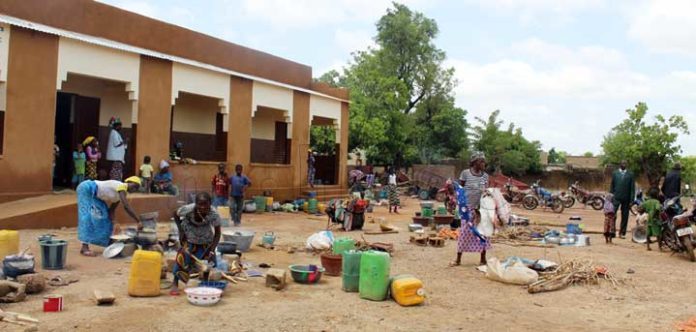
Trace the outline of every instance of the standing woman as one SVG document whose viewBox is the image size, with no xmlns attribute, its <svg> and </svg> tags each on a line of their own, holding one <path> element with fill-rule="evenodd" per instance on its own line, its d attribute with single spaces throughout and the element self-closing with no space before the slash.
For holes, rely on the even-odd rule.
<svg viewBox="0 0 696 332">
<path fill-rule="evenodd" d="M 101 153 L 99 149 L 99 144 L 94 136 L 89 136 L 83 141 L 83 145 L 85 149 L 87 157 L 86 166 L 86 171 L 85 175 L 87 180 L 97 180 L 98 177 L 97 166 L 98 161 L 101 157 Z"/>
<path fill-rule="evenodd" d="M 311 188 L 314 188 L 315 176 L 316 171 L 315 166 L 316 159 L 314 154 L 312 150 L 310 148 L 308 151 L 307 163 L 308 167 L 308 183 Z"/>
<path fill-rule="evenodd" d="M 388 171 L 388 192 L 389 210 L 391 214 L 393 206 L 393 213 L 398 213 L 397 209 L 400 205 L 399 195 L 397 189 L 397 178 L 394 167 L 390 167 Z"/>
<path fill-rule="evenodd" d="M 480 264 L 484 266 L 487 262 L 486 257 L 486 251 L 491 249 L 490 238 L 481 235 L 472 229 L 479 223 L 481 214 L 479 210 L 481 198 L 483 193 L 488 186 L 488 176 L 485 171 L 486 162 L 483 152 L 474 152 L 470 159 L 470 168 L 463 171 L 460 175 L 460 184 L 464 189 L 466 193 L 466 199 L 470 216 L 470 220 L 468 223 L 473 227 L 469 227 L 463 220 L 457 246 L 458 251 L 456 260 L 450 266 L 457 266 L 461 264 L 461 257 L 463 252 L 476 252 L 480 253 Z"/>
<path fill-rule="evenodd" d="M 141 184 L 140 178 L 134 176 L 126 179 L 125 183 L 114 180 L 103 181 L 87 180 L 78 185 L 76 190 L 77 196 L 78 218 L 78 238 L 82 243 L 82 247 L 80 253 L 85 256 L 95 256 L 93 252 L 89 249 L 89 244 L 106 247 L 110 244 L 110 240 L 113 230 L 113 224 L 115 211 L 120 202 L 129 216 L 138 224 L 138 228 L 142 228 L 142 224 L 133 210 L 130 206 L 127 200 L 127 193 L 137 191 Z"/>
<path fill-rule="evenodd" d="M 123 169 L 125 161 L 125 154 L 127 147 L 127 143 L 121 134 L 122 124 L 120 119 L 111 117 L 110 123 L 112 128 L 110 132 L 107 149 L 107 160 L 112 162 L 110 174 L 110 179 L 121 181 L 123 178 Z"/>
</svg>

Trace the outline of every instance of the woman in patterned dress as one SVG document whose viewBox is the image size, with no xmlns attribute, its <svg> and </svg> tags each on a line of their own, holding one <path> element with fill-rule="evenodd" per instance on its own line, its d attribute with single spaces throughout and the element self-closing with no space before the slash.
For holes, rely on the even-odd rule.
<svg viewBox="0 0 696 332">
<path fill-rule="evenodd" d="M 399 195 L 397 189 L 397 177 L 395 171 L 393 167 L 390 167 L 388 173 L 388 189 L 389 213 L 391 213 L 393 208 L 393 213 L 398 213 L 397 209 L 400 205 Z"/>
<path fill-rule="evenodd" d="M 475 226 L 479 224 L 480 216 L 479 208 L 481 198 L 483 193 L 488 186 L 488 176 L 485 171 L 486 162 L 483 152 L 474 152 L 470 159 L 470 168 L 463 171 L 460 175 L 460 184 L 465 191 L 466 199 L 470 220 L 463 220 L 462 225 L 460 229 L 457 247 L 457 256 L 455 261 L 449 265 L 454 266 L 461 265 L 461 257 L 463 252 L 476 252 L 480 253 L 480 264 L 484 266 L 487 262 L 486 257 L 486 253 L 491 247 L 490 238 L 482 235 L 475 231 Z"/>
</svg>

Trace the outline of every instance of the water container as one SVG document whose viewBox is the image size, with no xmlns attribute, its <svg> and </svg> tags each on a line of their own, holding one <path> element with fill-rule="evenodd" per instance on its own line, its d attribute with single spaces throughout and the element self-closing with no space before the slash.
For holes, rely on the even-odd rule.
<svg viewBox="0 0 696 332">
<path fill-rule="evenodd" d="M 351 238 L 347 237 L 340 237 L 335 240 L 333 244 L 333 253 L 336 254 L 342 254 L 347 251 L 355 249 L 355 240 Z"/>
<path fill-rule="evenodd" d="M 361 251 L 350 250 L 342 253 L 342 287 L 344 291 L 349 292 L 358 292 L 359 288 L 360 264 L 362 255 Z"/>
<path fill-rule="evenodd" d="M 572 223 L 567 223 L 566 228 L 566 233 L 569 234 L 582 234 L 582 231 L 578 224 Z"/>
<path fill-rule="evenodd" d="M 391 284 L 391 295 L 397 303 L 403 306 L 411 306 L 423 303 L 425 299 L 425 295 L 422 281 L 410 275 L 401 275 L 393 278 Z"/>
<path fill-rule="evenodd" d="M 18 231 L 10 230 L 0 230 L 0 260 L 4 259 L 7 256 L 11 255 L 15 255 L 19 253 L 19 235 Z"/>
<path fill-rule="evenodd" d="M 254 201 L 256 205 L 256 212 L 258 213 L 262 213 L 266 211 L 266 197 L 262 196 L 255 196 L 254 199 Z"/>
<path fill-rule="evenodd" d="M 313 214 L 317 213 L 318 202 L 317 199 L 313 198 L 312 198 L 308 200 L 308 213 Z"/>
<path fill-rule="evenodd" d="M 63 240 L 50 240 L 46 241 L 41 241 L 40 245 L 42 264 L 42 268 L 48 270 L 60 270 L 64 268 L 66 260 L 67 254 L 67 241 Z"/>
<path fill-rule="evenodd" d="M 309 212 L 309 203 L 308 201 L 304 201 L 302 205 L 302 210 L 305 212 Z"/>
<path fill-rule="evenodd" d="M 428 218 L 432 218 L 434 214 L 434 212 L 432 208 L 427 207 L 423 207 L 422 210 L 422 216 Z"/>
<path fill-rule="evenodd" d="M 266 210 L 267 212 L 271 212 L 273 207 L 274 199 L 273 197 L 265 197 Z"/>
<path fill-rule="evenodd" d="M 132 259 L 130 272 L 128 282 L 128 292 L 129 296 L 144 297 L 160 296 L 160 281 L 162 262 L 162 256 L 160 252 L 152 251 L 136 250 Z"/>
<path fill-rule="evenodd" d="M 363 254 L 360 264 L 359 291 L 361 298 L 376 301 L 382 301 L 386 299 L 389 287 L 390 257 L 388 253 L 372 250 Z"/>
</svg>

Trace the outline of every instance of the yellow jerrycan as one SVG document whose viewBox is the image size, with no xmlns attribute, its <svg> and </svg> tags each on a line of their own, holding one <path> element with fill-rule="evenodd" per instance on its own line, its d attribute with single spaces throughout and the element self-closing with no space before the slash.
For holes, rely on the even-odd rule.
<svg viewBox="0 0 696 332">
<path fill-rule="evenodd" d="M 128 295 L 136 297 L 152 297 L 160 295 L 160 280 L 162 264 L 162 257 L 161 253 L 154 251 L 136 250 L 133 256 L 131 266 L 128 282 Z"/>
<path fill-rule="evenodd" d="M 0 230 L 0 262 L 7 256 L 11 255 L 15 255 L 19 253 L 19 232 L 12 230 Z"/>
</svg>

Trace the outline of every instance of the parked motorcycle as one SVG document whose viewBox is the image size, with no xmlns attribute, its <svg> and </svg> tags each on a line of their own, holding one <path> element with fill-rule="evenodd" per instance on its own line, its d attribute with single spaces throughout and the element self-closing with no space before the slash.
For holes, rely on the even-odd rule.
<svg viewBox="0 0 696 332">
<path fill-rule="evenodd" d="M 568 188 L 569 194 L 563 195 L 562 199 L 565 208 L 571 208 L 577 201 L 585 205 L 590 205 L 593 209 L 598 210 L 602 210 L 604 203 L 604 194 L 599 192 L 590 192 L 581 188 L 578 181 L 577 181 Z"/>
<path fill-rule="evenodd" d="M 530 194 L 526 195 L 523 199 L 522 204 L 524 208 L 528 210 L 532 210 L 536 209 L 539 205 L 543 205 L 546 208 L 551 208 L 552 211 L 558 213 L 562 213 L 564 209 L 563 201 L 558 194 L 553 194 L 540 186 L 540 181 L 536 181 L 536 182 L 532 184 L 532 190 Z"/>
<path fill-rule="evenodd" d="M 690 213 L 683 213 L 683 210 L 679 202 L 682 196 L 681 195 L 665 201 L 661 215 L 662 225 L 662 245 L 667 247 L 676 253 L 685 253 L 692 262 L 696 261 L 696 255 L 694 252 L 694 232 L 691 226 L 691 222 L 694 221 L 694 208 L 696 208 L 696 201 Z"/>
<path fill-rule="evenodd" d="M 630 213 L 634 215 L 638 215 L 638 207 L 641 206 L 644 200 L 644 195 L 642 189 L 638 189 L 637 193 L 636 191 L 636 196 L 633 202 L 631 203 L 630 208 Z"/>
<path fill-rule="evenodd" d="M 527 193 L 525 192 L 513 190 L 513 185 L 510 179 L 508 177 L 508 181 L 505 185 L 505 191 L 503 192 L 503 196 L 506 201 L 511 204 L 520 204 L 523 200 Z"/>
</svg>

